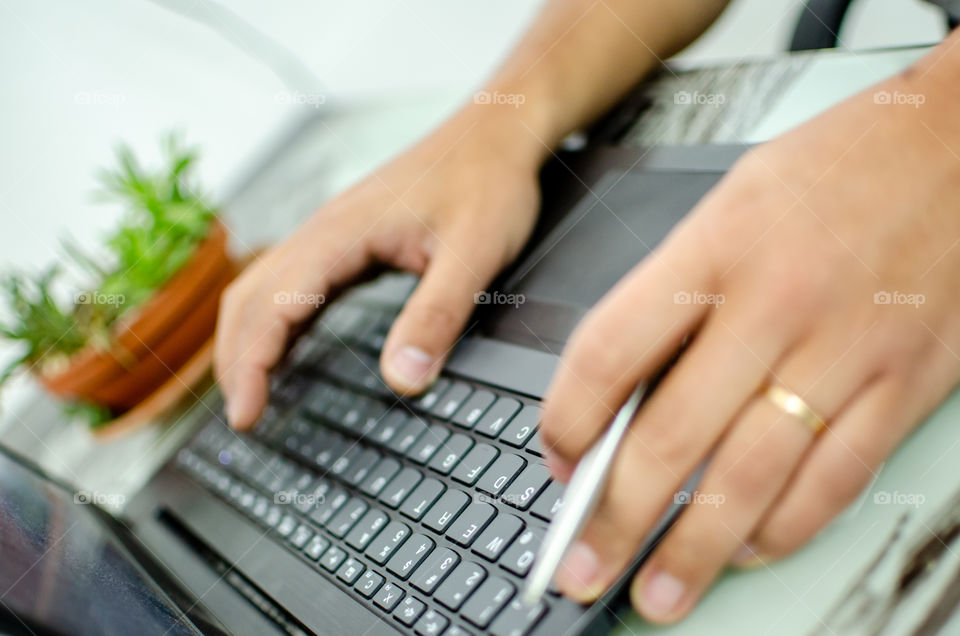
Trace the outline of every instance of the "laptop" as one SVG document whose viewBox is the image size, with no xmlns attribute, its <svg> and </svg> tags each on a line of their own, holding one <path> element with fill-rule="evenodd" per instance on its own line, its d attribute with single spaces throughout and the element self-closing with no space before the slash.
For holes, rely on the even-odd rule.
<svg viewBox="0 0 960 636">
<path fill-rule="evenodd" d="M 619 622 L 629 578 L 678 514 L 683 503 L 673 503 L 639 549 L 633 565 L 597 603 L 582 606 L 551 590 L 540 604 L 528 608 L 518 597 L 547 527 L 563 501 L 563 485 L 552 481 L 543 461 L 539 430 L 540 405 L 564 343 L 577 321 L 619 278 L 644 257 L 724 174 L 744 148 L 716 146 L 646 149 L 607 145 L 559 155 L 544 171 L 544 208 L 534 236 L 516 264 L 477 299 L 477 313 L 435 384 L 415 399 L 394 396 L 378 374 L 378 354 L 392 321 L 416 283 L 409 276 L 389 272 L 340 296 L 304 333 L 272 376 L 270 406 L 250 434 L 239 434 L 226 426 L 219 393 L 213 388 L 185 414 L 197 432 L 114 518 L 13 455 L 0 455 L 0 622 L 12 633 L 127 634 L 284 634 L 566 636 L 604 632 Z"/>
</svg>

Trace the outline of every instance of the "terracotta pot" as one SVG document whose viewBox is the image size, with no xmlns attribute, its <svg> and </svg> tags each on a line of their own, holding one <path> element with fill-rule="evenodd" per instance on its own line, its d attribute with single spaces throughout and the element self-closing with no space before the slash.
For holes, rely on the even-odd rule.
<svg viewBox="0 0 960 636">
<path fill-rule="evenodd" d="M 39 377 L 44 386 L 52 393 L 65 399 L 78 400 L 106 406 L 116 413 L 121 413 L 133 407 L 150 395 L 175 374 L 214 334 L 220 294 L 237 272 L 226 251 L 226 232 L 220 221 L 213 221 L 209 237 L 199 244 L 193 256 L 176 274 L 143 305 L 114 326 L 110 349 L 89 346 L 72 355 L 66 368 L 54 373 L 42 373 Z"/>
</svg>

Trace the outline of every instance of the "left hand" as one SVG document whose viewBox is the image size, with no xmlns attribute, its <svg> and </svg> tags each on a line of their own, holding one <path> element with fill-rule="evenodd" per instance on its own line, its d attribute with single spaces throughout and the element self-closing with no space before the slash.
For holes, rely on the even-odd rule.
<svg viewBox="0 0 960 636">
<path fill-rule="evenodd" d="M 634 422 L 618 453 L 603 500 L 557 574 L 561 590 L 580 601 L 594 600 L 618 577 L 693 468 L 713 453 L 694 499 L 636 577 L 630 590 L 634 607 L 653 622 L 674 622 L 690 611 L 727 563 L 786 556 L 812 537 L 859 494 L 896 445 L 947 395 L 960 376 L 960 299 L 956 282 L 960 258 L 960 121 L 951 113 L 958 102 L 953 86 L 913 69 L 846 102 L 772 142 L 749 152 L 654 252 L 649 255 L 592 310 L 572 336 L 546 400 L 542 433 L 552 473 L 563 480 L 634 388 L 670 356 L 686 334 L 696 332 L 695 339 Z M 760 392 L 768 385 L 779 385 L 801 397 L 828 425 L 819 437 L 799 418 L 784 413 Z M 885 89 L 894 103 L 874 97 Z"/>
</svg>

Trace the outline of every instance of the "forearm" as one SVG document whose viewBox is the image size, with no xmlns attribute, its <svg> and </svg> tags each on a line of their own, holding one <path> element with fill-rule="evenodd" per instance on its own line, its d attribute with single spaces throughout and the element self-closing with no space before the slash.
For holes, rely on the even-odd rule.
<svg viewBox="0 0 960 636">
<path fill-rule="evenodd" d="M 501 68 L 483 88 L 491 103 L 471 103 L 457 117 L 463 121 L 496 118 L 511 120 L 517 126 L 510 135 L 514 144 L 525 144 L 533 154 L 542 159 L 569 133 L 587 124 L 603 113 L 662 60 L 668 58 L 698 37 L 723 10 L 728 0 L 551 0 Z"/>
</svg>

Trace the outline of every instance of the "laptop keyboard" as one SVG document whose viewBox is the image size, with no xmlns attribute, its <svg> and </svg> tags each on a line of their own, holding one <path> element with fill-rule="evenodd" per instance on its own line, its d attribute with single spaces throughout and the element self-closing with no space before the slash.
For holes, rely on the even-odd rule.
<svg viewBox="0 0 960 636">
<path fill-rule="evenodd" d="M 378 354 L 397 309 L 343 302 L 333 305 L 293 349 L 286 364 L 273 376 L 270 405 L 251 434 L 237 434 L 219 421 L 210 422 L 176 457 L 176 466 L 253 520 L 313 567 L 321 577 L 343 588 L 402 632 L 426 636 L 490 633 L 496 636 L 525 636 L 558 604 L 572 602 L 558 596 L 555 587 L 535 608 L 524 605 L 518 597 L 548 523 L 562 504 L 563 485 L 552 481 L 544 464 L 538 430 L 541 408 L 533 399 L 442 374 L 427 392 L 411 400 L 394 395 L 379 375 Z"/>
</svg>

